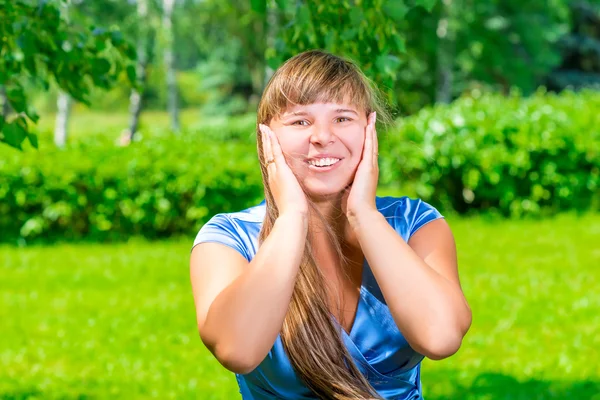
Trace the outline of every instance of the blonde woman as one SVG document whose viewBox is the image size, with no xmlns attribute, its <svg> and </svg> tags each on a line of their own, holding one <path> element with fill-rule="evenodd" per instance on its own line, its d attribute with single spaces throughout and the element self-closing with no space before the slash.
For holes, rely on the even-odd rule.
<svg viewBox="0 0 600 400">
<path fill-rule="evenodd" d="M 436 361 L 456 353 L 471 323 L 471 312 L 460 287 L 454 238 L 448 225 L 437 209 L 419 199 L 376 196 L 378 177 L 378 145 L 375 124 L 377 118 L 388 119 L 375 90 L 355 63 L 321 51 L 308 51 L 293 57 L 276 71 L 262 95 L 257 114 L 257 145 L 265 193 L 264 202 L 240 212 L 218 214 L 202 227 L 194 242 L 190 261 L 192 285 L 199 333 L 204 344 L 224 367 L 235 373 L 243 399 L 422 399 L 420 363 L 425 356 Z"/>
</svg>

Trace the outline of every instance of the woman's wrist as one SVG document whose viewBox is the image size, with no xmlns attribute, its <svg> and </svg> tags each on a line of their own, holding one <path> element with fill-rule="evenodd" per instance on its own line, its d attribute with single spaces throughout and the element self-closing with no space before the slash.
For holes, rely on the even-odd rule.
<svg viewBox="0 0 600 400">
<path fill-rule="evenodd" d="M 363 226 L 373 221 L 374 218 L 381 217 L 381 213 L 376 209 L 366 209 L 359 212 L 349 213 L 347 216 L 348 221 L 350 226 L 355 233 Z"/>
<path fill-rule="evenodd" d="M 288 226 L 301 226 L 306 232 L 308 228 L 308 217 L 305 213 L 292 211 L 286 211 L 277 217 L 276 223 L 282 224 Z"/>
</svg>

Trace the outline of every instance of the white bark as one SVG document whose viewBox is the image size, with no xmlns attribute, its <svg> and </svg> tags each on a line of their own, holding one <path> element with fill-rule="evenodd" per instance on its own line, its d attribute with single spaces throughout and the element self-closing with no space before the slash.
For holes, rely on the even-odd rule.
<svg viewBox="0 0 600 400">
<path fill-rule="evenodd" d="M 137 11 L 139 24 L 137 48 L 137 61 L 136 70 L 137 80 L 140 85 L 144 85 L 146 78 L 147 52 L 147 29 L 143 28 L 143 24 L 147 24 L 148 10 L 148 0 L 137 0 Z M 132 89 L 130 97 L 130 120 L 128 133 L 129 137 L 128 140 L 133 142 L 134 136 L 137 131 L 139 123 L 139 119 L 142 108 L 142 94 L 136 89 Z"/>
<path fill-rule="evenodd" d="M 68 94 L 61 90 L 60 90 L 58 95 L 57 104 L 57 113 L 55 123 L 54 138 L 54 142 L 58 148 L 63 148 L 66 144 L 68 133 L 68 125 L 70 113 L 71 103 L 72 103 L 71 98 Z"/>
<path fill-rule="evenodd" d="M 167 106 L 171 121 L 171 129 L 177 134 L 180 130 L 178 107 L 176 73 L 174 65 L 173 36 L 173 28 L 172 17 L 174 5 L 176 0 L 163 0 L 163 17 L 162 22 L 165 36 L 164 61 L 166 70 L 167 92 Z"/>
<path fill-rule="evenodd" d="M 55 121 L 54 138 L 54 142 L 57 147 L 61 148 L 65 147 L 68 135 L 68 126 L 70 114 L 71 104 L 72 103 L 70 95 L 61 89 L 59 89 L 57 100 L 57 112 Z M 69 21 L 69 11 L 70 1 L 67 1 L 61 4 L 61 12 L 65 16 L 67 21 Z"/>
</svg>

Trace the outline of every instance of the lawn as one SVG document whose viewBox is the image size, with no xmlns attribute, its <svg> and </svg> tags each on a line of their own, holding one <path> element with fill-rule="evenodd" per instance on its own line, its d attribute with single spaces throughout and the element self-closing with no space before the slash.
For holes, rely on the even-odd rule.
<svg viewBox="0 0 600 400">
<path fill-rule="evenodd" d="M 105 245 L 80 244 L 27 248 L 0 246 L 0 315 L 2 338 L 0 342 L 0 399 L 81 399 L 88 398 L 236 399 L 237 387 L 233 375 L 219 365 L 201 343 L 195 328 L 195 318 L 188 273 L 188 255 L 193 236 L 192 232 L 189 238 L 160 242 L 133 240 L 129 243 Z M 424 360 L 422 378 L 426 400 L 455 399 L 497 400 L 502 399 L 600 399 L 600 214 L 580 216 L 566 215 L 543 221 L 487 221 L 483 219 L 449 219 L 457 240 L 463 288 L 473 309 L 474 321 L 460 351 L 451 358 L 440 361 Z"/>
</svg>

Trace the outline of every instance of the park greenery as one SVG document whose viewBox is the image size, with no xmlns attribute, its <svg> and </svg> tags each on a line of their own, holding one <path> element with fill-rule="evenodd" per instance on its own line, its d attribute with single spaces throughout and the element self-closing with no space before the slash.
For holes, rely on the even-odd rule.
<svg viewBox="0 0 600 400">
<path fill-rule="evenodd" d="M 187 268 L 191 239 L 187 238 L 155 242 L 137 240 L 116 244 L 68 244 L 21 248 L 1 246 L 0 280 L 2 332 L 0 347 L 0 397 L 7 399 L 239 399 L 237 384 L 232 373 L 223 368 L 202 345 L 198 336 Z M 474 313 L 474 323 L 457 355 L 441 361 L 424 360 L 421 374 L 425 400 L 463 399 L 468 400 L 561 400 L 565 399 L 598 400 L 600 392 L 600 339 L 598 335 L 600 295 L 597 290 L 586 289 L 600 286 L 597 268 L 600 263 L 600 254 L 597 249 L 600 221 L 598 214 L 581 217 L 565 214 L 557 218 L 541 221 L 484 221 L 479 218 L 448 218 L 457 240 L 462 285 Z"/>
<path fill-rule="evenodd" d="M 103 133 L 78 136 L 67 149 L 49 148 L 39 153 L 0 149 L 0 183 L 1 213 L 12 217 L 0 220 L 0 241 L 23 242 L 88 239 L 95 240 L 120 240 L 136 234 L 155 239 L 193 232 L 215 214 L 224 210 L 240 210 L 258 203 L 263 195 L 254 134 L 255 115 L 222 118 L 184 130 L 183 134 L 175 137 L 165 130 L 150 133 L 137 144 L 124 147 L 115 146 L 113 138 Z M 549 94 L 540 92 L 532 97 L 488 95 L 460 98 L 452 104 L 426 108 L 380 134 L 380 194 L 404 194 L 424 199 L 445 212 L 454 212 L 461 215 L 485 212 L 507 217 L 543 217 L 570 210 L 590 211 L 600 209 L 600 94 L 596 92 Z M 51 133 L 41 134 L 42 143 L 51 139 Z"/>
<path fill-rule="evenodd" d="M 380 173 L 378 195 L 419 197 L 441 210 L 456 237 L 462 287 L 474 313 L 473 325 L 458 353 L 444 361 L 423 361 L 422 378 L 426 400 L 577 399 L 600 400 L 600 360 L 598 284 L 600 203 L 600 0 L 229 0 L 0 0 L 0 321 L 0 399 L 76 399 L 91 398 L 236 399 L 237 382 L 202 345 L 197 333 L 188 269 L 190 247 L 199 228 L 216 213 L 238 211 L 262 201 L 264 195 L 256 148 L 256 106 L 266 83 L 280 64 L 299 52 L 317 47 L 354 60 L 381 91 L 395 120 L 388 126 L 378 126 Z"/>
</svg>

